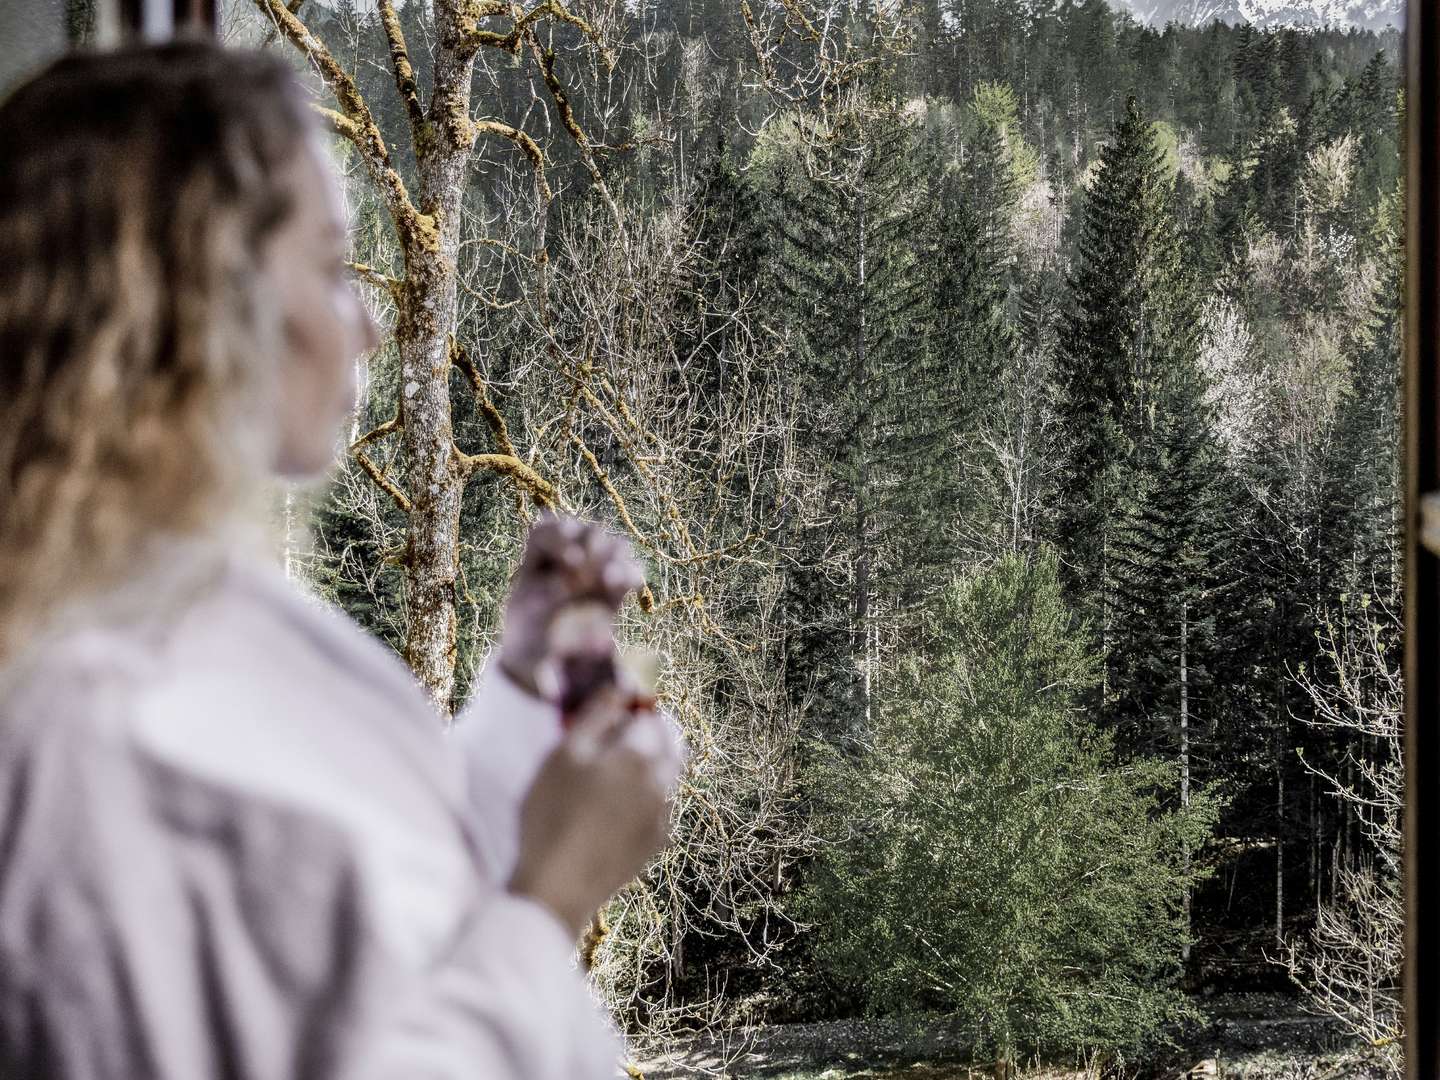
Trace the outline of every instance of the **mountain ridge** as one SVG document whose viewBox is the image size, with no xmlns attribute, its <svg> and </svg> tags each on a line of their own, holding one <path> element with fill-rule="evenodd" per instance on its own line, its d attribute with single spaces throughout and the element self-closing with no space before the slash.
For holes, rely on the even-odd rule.
<svg viewBox="0 0 1440 1080">
<path fill-rule="evenodd" d="M 1193 25 L 1205 25 L 1216 20 L 1231 24 L 1248 23 L 1262 28 L 1285 27 L 1317 28 L 1331 26 L 1379 30 L 1403 27 L 1405 0 L 1112 0 L 1115 6 L 1130 13 L 1142 24 L 1160 27 L 1172 21 Z"/>
</svg>

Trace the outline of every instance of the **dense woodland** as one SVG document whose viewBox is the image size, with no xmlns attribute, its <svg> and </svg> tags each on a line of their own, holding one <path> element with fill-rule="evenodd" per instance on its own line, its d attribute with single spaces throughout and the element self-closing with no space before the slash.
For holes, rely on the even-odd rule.
<svg viewBox="0 0 1440 1080">
<path fill-rule="evenodd" d="M 1133 1059 L 1216 990 L 1290 984 L 1373 1039 L 1394 1035 L 1398 866 L 1398 398 L 1401 250 L 1399 37 L 1354 31 L 1258 31 L 1245 26 L 1143 28 L 1098 0 L 918 0 L 914 5 L 713 0 L 470 5 L 471 97 L 454 107 L 455 5 L 231 2 L 230 35 L 290 52 L 314 70 L 353 208 L 356 274 L 396 338 L 373 357 L 351 452 L 294 549 L 295 568 L 409 658 L 445 713 L 459 708 L 486 650 L 527 521 L 545 505 L 597 518 L 631 536 L 649 568 L 650 590 L 625 612 L 627 641 L 664 654 L 663 698 L 686 727 L 695 755 L 676 807 L 676 844 L 612 904 L 589 959 L 600 987 L 630 1031 L 663 1039 L 682 1029 L 884 1012 L 944 1012 L 969 1026 L 977 1059 L 1099 1050 Z M 426 474 L 417 469 L 419 312 L 436 296 L 454 312 L 437 372 L 457 527 L 450 577 L 423 582 Z M 452 203 L 436 195 L 435 148 L 462 105 L 472 117 Z M 423 657 L 412 623 L 450 610 L 450 637 Z M 426 222 L 445 221 L 441 264 L 426 270 Z M 408 219 L 389 175 L 420 194 Z"/>
</svg>

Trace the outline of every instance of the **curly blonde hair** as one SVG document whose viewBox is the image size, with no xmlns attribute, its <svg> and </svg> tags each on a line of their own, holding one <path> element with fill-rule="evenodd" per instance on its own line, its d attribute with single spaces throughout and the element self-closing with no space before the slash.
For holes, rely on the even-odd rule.
<svg viewBox="0 0 1440 1080">
<path fill-rule="evenodd" d="M 263 269 L 263 245 L 293 209 L 288 165 L 311 123 L 300 82 L 288 66 L 270 55 L 195 41 L 65 56 L 0 102 L 0 660 L 61 602 L 121 579 L 149 536 L 223 528 L 229 517 L 253 505 L 273 462 L 273 433 L 263 421 L 275 390 L 282 333 Z"/>
</svg>

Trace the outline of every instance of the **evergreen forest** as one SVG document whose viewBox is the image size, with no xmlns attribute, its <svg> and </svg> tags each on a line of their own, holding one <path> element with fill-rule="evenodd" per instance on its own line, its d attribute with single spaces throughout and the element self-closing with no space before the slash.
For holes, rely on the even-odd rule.
<svg viewBox="0 0 1440 1080">
<path fill-rule="evenodd" d="M 685 728 L 693 757 L 676 801 L 674 844 L 612 902 L 587 956 L 598 989 L 639 1048 L 663 1048 L 698 1032 L 863 1016 L 945 1017 L 976 1061 L 1076 1060 L 1142 1063 L 1226 993 L 1287 993 L 1398 1061 L 1400 548 L 1398 543 L 1403 101 L 1396 32 L 1140 24 L 1100 0 L 648 0 L 472 5 L 474 67 L 456 104 L 453 1 L 226 0 L 227 35 L 288 53 L 312 75 L 351 207 L 356 281 L 393 337 L 369 360 L 349 452 L 326 490 L 287 496 L 292 568 L 409 659 L 444 715 L 460 711 L 498 629 L 500 606 L 529 521 L 552 506 L 627 534 L 647 567 L 649 588 L 622 613 L 627 646 L 662 655 L 661 700 Z M 447 488 L 425 491 L 420 424 L 442 416 Z M 422 311 L 443 310 L 436 382 L 421 375 Z M 422 576 L 438 536 L 451 546 L 447 574 Z"/>
</svg>

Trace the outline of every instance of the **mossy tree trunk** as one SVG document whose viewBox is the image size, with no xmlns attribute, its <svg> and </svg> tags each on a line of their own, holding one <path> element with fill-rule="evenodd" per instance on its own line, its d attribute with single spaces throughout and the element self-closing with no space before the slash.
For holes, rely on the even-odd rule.
<svg viewBox="0 0 1440 1080">
<path fill-rule="evenodd" d="M 595 38 L 585 21 L 554 0 L 518 17 L 508 3 L 438 0 L 433 7 L 436 34 L 432 85 L 423 99 L 393 0 L 379 0 L 377 11 L 388 42 L 396 90 L 405 108 L 416 166 L 416 192 L 410 193 L 358 84 L 296 15 L 298 4 L 255 0 L 264 15 L 311 60 L 333 94 L 339 109 L 319 109 L 334 131 L 353 142 L 395 225 L 403 262 L 403 276 L 394 280 L 369 267 L 356 268 L 394 297 L 397 314 L 393 333 L 403 376 L 396 416 L 359 439 L 351 447 L 362 467 L 408 516 L 403 569 L 406 599 L 405 658 L 442 713 L 451 711 L 456 659 L 456 582 L 459 571 L 460 510 L 467 479 L 481 469 L 502 472 L 542 507 L 556 505 L 555 488 L 519 457 L 491 403 L 482 377 L 456 341 L 461 210 L 468 167 L 478 138 L 495 137 L 511 141 L 534 165 L 541 215 L 550 198 L 543 152 L 530 135 L 500 120 L 472 120 L 471 86 L 477 55 L 484 47 L 535 59 L 565 129 L 588 158 L 588 143 L 554 74 L 553 56 L 535 35 L 546 22 L 566 22 Z M 467 455 L 455 442 L 449 379 L 455 365 L 464 371 L 497 438 L 493 453 Z M 398 482 L 366 455 L 368 445 L 398 433 L 402 463 Z"/>
<path fill-rule="evenodd" d="M 454 440 L 449 385 L 457 318 L 457 280 L 461 200 L 476 132 L 468 119 L 475 47 L 466 37 L 457 4 L 435 5 L 439 43 L 434 90 L 428 115 L 420 109 L 397 17 L 388 3 L 381 3 L 381 15 L 390 40 L 398 88 L 409 109 L 416 156 L 420 206 L 434 226 L 410 241 L 404 252 L 406 276 L 396 329 L 396 342 L 401 365 L 402 391 L 399 404 L 405 484 L 410 504 L 405 570 L 407 606 L 405 657 L 410 666 L 441 708 L 448 710 L 454 683 L 456 643 L 456 581 L 459 565 L 460 512 L 466 474 Z"/>
</svg>

